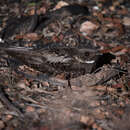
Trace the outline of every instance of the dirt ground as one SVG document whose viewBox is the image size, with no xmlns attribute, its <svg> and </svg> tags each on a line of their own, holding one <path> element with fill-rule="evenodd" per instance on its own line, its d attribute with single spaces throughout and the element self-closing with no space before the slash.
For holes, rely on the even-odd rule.
<svg viewBox="0 0 130 130">
<path fill-rule="evenodd" d="M 130 0 L 62 0 L 64 1 L 55 0 L 1 0 L 0 5 L 0 88 L 0 130 L 130 130 L 130 47 Z"/>
</svg>

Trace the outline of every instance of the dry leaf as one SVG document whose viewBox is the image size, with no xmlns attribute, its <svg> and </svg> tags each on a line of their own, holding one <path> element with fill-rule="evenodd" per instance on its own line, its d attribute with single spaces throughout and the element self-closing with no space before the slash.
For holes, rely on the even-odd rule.
<svg viewBox="0 0 130 130">
<path fill-rule="evenodd" d="M 124 19 L 123 17 L 123 24 L 126 26 L 130 26 L 130 18 L 129 17 L 125 17 Z"/>
<path fill-rule="evenodd" d="M 61 7 L 69 5 L 68 3 L 63 1 L 59 1 L 58 3 L 53 10 L 55 10 L 61 8 Z"/>
<path fill-rule="evenodd" d="M 18 35 L 14 38 L 17 39 L 22 39 L 34 41 L 38 40 L 42 37 L 36 33 L 28 33 L 24 35 Z"/>
<path fill-rule="evenodd" d="M 86 35 L 88 35 L 92 34 L 93 31 L 97 29 L 98 29 L 99 26 L 89 21 L 85 21 L 87 22 L 82 23 L 80 28 L 80 32 L 81 32 Z"/>
<path fill-rule="evenodd" d="M 0 121 L 0 129 L 3 129 L 5 126 L 4 122 L 1 120 Z"/>
<path fill-rule="evenodd" d="M 35 108 L 30 106 L 29 105 L 26 109 L 27 112 L 34 112 L 35 110 Z"/>
</svg>

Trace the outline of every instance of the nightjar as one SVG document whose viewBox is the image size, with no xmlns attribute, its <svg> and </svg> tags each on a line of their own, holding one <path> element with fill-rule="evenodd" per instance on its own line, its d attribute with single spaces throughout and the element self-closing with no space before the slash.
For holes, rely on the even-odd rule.
<svg viewBox="0 0 130 130">
<path fill-rule="evenodd" d="M 52 76 L 62 73 L 71 73 L 72 77 L 76 77 L 80 75 L 82 75 L 86 73 L 90 73 L 94 71 L 96 68 L 96 66 L 101 55 L 98 51 L 93 49 L 89 49 L 81 48 L 81 49 L 74 47 L 61 47 L 53 46 L 55 47 L 48 48 L 44 48 L 37 50 L 30 50 L 22 48 L 13 48 L 3 49 L 8 55 L 18 60 L 24 64 L 37 70 L 41 72 L 45 73 L 49 75 L 54 75 Z"/>
</svg>

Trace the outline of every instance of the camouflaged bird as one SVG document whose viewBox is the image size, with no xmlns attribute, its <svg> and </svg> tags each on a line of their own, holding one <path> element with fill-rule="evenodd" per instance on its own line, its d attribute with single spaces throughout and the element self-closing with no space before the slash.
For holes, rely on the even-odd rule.
<svg viewBox="0 0 130 130">
<path fill-rule="evenodd" d="M 82 75 L 86 73 L 90 73 L 95 70 L 97 62 L 98 62 L 99 58 L 101 55 L 98 51 L 91 49 L 81 49 L 73 47 L 60 47 L 54 46 L 56 47 L 49 47 L 38 50 L 30 50 L 23 48 L 24 49 L 19 48 L 15 48 L 1 49 L 3 50 L 10 56 L 18 60 L 22 63 L 39 71 L 45 73 L 49 75 L 53 75 L 53 76 L 64 72 L 66 73 L 70 73 L 75 77 L 76 76 Z"/>
</svg>

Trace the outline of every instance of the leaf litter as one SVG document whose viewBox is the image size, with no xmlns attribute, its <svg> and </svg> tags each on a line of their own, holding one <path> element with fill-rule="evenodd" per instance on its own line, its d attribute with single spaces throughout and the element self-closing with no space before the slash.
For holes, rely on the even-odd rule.
<svg viewBox="0 0 130 130">
<path fill-rule="evenodd" d="M 125 0 L 117 1 L 100 0 L 87 1 L 81 0 L 76 2 L 72 0 L 56 1 L 47 0 L 29 1 L 22 0 L 22 1 L 9 0 L 7 1 L 1 1 L 0 10 L 0 34 L 1 38 L 0 43 L 0 94 L 0 98 L 1 102 L 0 107 L 0 113 L 1 117 L 0 122 L 0 129 L 8 130 L 9 129 L 20 130 L 24 129 L 31 130 L 37 130 L 41 129 L 48 130 L 60 130 L 65 129 L 76 130 L 91 130 L 95 129 L 100 130 L 109 130 L 130 129 L 129 122 L 129 118 L 130 74 L 130 61 L 129 57 L 130 53 L 129 38 L 130 38 L 129 1 Z M 39 69 L 39 66 L 33 66 L 34 62 L 39 65 L 41 61 L 44 63 L 41 67 L 42 71 L 45 67 L 46 69 L 43 74 Z M 49 58 L 48 62 L 46 57 L 51 54 L 56 60 Z M 93 56 L 98 58 L 92 59 Z M 15 7 L 16 11 L 11 7 Z M 87 24 L 85 28 L 83 25 Z M 48 53 L 46 56 L 44 52 Z M 23 58 L 16 58 L 19 56 Z"/>
</svg>

